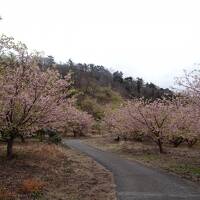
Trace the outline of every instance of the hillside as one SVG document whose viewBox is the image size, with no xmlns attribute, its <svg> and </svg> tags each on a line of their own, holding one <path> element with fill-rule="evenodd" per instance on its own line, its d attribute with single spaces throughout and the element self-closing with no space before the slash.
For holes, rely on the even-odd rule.
<svg viewBox="0 0 200 200">
<path fill-rule="evenodd" d="M 103 116 L 105 105 L 111 106 L 113 108 L 121 104 L 124 100 L 136 98 L 155 99 L 160 98 L 165 95 L 169 96 L 173 95 L 172 91 L 167 88 L 165 89 L 161 88 L 153 83 L 144 81 L 142 78 L 124 77 L 121 71 L 110 72 L 106 67 L 99 65 L 90 64 L 74 63 L 71 59 L 66 63 L 60 64 L 56 63 L 53 56 L 50 56 L 41 58 L 40 62 L 40 66 L 44 68 L 57 68 L 62 76 L 63 77 L 71 72 L 73 80 L 73 85 L 75 89 L 74 93 L 76 93 L 78 97 L 77 103 L 79 108 L 91 114 L 97 119 L 101 119 Z"/>
</svg>

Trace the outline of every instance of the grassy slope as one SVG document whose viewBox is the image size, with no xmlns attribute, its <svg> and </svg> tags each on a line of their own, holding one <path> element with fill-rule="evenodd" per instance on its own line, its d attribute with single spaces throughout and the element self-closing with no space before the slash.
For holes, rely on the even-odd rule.
<svg viewBox="0 0 200 200">
<path fill-rule="evenodd" d="M 12 199 L 29 200 L 33 199 L 50 200 L 90 200 L 88 199 L 97 200 L 115 200 L 115 194 L 112 175 L 101 166 L 99 165 L 91 159 L 70 149 L 53 145 L 44 144 L 33 142 L 27 142 L 29 143 L 15 145 L 15 151 L 16 155 L 14 159 L 10 161 L 6 160 L 2 155 L 5 151 L 5 146 L 1 145 L 0 146 L 0 200 Z"/>
</svg>

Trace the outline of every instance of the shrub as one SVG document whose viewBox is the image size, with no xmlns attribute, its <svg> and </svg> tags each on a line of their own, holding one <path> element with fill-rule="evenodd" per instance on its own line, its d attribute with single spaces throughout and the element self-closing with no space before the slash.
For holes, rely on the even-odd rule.
<svg viewBox="0 0 200 200">
<path fill-rule="evenodd" d="M 176 135 L 172 136 L 169 138 L 169 142 L 172 144 L 173 144 L 174 147 L 178 147 L 179 145 L 185 141 L 185 139 L 181 136 L 174 136 Z"/>
<path fill-rule="evenodd" d="M 49 128 L 45 128 L 38 130 L 36 133 L 37 137 L 41 142 L 45 140 L 46 140 L 51 143 L 57 144 L 61 142 L 62 138 L 61 140 L 61 137 L 57 131 Z"/>
<path fill-rule="evenodd" d="M 138 142 L 143 142 L 144 140 L 144 134 L 141 132 L 136 131 L 136 132 L 133 133 L 132 139 Z"/>
<path fill-rule="evenodd" d="M 49 136 L 49 141 L 52 143 L 57 144 L 61 143 L 62 140 L 60 135 L 56 133 L 57 134 Z"/>
<path fill-rule="evenodd" d="M 27 179 L 23 181 L 21 187 L 21 192 L 27 194 L 31 194 L 35 195 L 37 194 L 41 194 L 45 184 L 41 180 L 35 179 Z"/>
<path fill-rule="evenodd" d="M 56 144 L 60 143 L 62 139 L 61 138 L 59 134 L 56 130 L 49 129 L 45 129 L 45 134 L 48 135 L 48 141 L 52 143 Z"/>
<path fill-rule="evenodd" d="M 45 133 L 44 129 L 39 129 L 41 130 L 36 131 L 36 136 L 39 140 L 41 143 L 44 139 L 45 141 Z"/>
</svg>

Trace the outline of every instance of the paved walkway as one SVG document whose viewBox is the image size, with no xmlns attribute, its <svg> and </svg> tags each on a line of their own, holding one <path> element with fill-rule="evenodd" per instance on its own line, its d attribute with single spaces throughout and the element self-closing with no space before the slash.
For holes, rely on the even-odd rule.
<svg viewBox="0 0 200 200">
<path fill-rule="evenodd" d="M 69 147 L 77 150 L 86 154 L 91 157 L 113 173 L 116 186 L 117 194 L 119 200 L 200 200 L 200 187 L 188 181 L 182 179 L 174 175 L 167 174 L 158 170 L 151 169 L 138 163 L 133 161 L 129 161 L 120 157 L 116 154 L 99 150 L 95 148 L 90 146 L 79 140 L 64 140 L 64 144 L 68 145 Z"/>
</svg>

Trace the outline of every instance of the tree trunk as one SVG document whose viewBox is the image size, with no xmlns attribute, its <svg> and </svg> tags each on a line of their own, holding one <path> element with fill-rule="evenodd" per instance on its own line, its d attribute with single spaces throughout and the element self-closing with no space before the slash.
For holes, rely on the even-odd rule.
<svg viewBox="0 0 200 200">
<path fill-rule="evenodd" d="M 39 140 L 41 142 L 43 142 L 43 134 L 41 133 L 38 134 Z"/>
<path fill-rule="evenodd" d="M 74 130 L 73 133 L 74 133 L 74 137 L 77 137 L 77 131 Z"/>
<path fill-rule="evenodd" d="M 163 142 L 159 139 L 158 138 L 157 145 L 158 143 L 160 153 L 164 153 L 162 143 Z"/>
<path fill-rule="evenodd" d="M 117 138 L 114 138 L 114 142 L 115 141 L 119 142 L 120 141 L 120 137 L 118 135 Z"/>
<path fill-rule="evenodd" d="M 12 158 L 13 154 L 13 146 L 14 138 L 11 137 L 11 138 L 7 140 L 7 158 L 10 159 Z"/>
<path fill-rule="evenodd" d="M 24 136 L 21 135 L 20 138 L 22 143 L 25 143 L 25 139 Z"/>
</svg>

